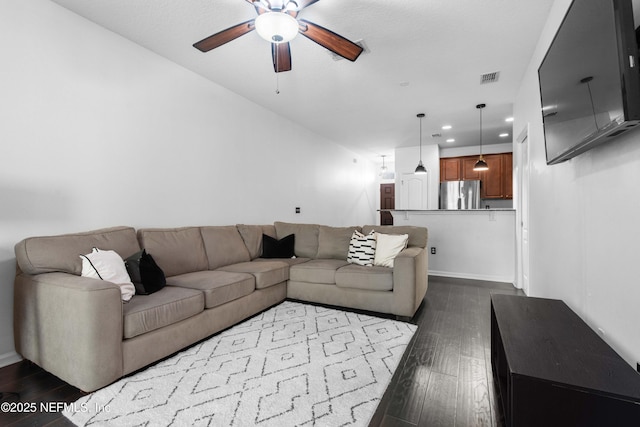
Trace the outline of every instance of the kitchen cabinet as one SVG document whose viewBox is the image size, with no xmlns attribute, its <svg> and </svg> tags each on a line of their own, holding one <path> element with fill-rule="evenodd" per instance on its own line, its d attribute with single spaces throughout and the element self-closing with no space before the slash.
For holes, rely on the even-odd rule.
<svg viewBox="0 0 640 427">
<path fill-rule="evenodd" d="M 513 199 L 512 180 L 512 153 L 502 153 L 484 155 L 484 159 L 487 163 L 489 167 L 488 171 L 480 172 L 474 171 L 473 168 L 478 159 L 478 155 L 440 159 L 440 181 L 477 180 L 481 180 L 481 199 Z"/>
<path fill-rule="evenodd" d="M 504 153 L 503 156 L 503 162 L 504 184 L 504 194 L 506 199 L 513 199 L 513 153 Z"/>
<path fill-rule="evenodd" d="M 459 158 L 441 158 L 440 173 L 441 177 L 440 180 L 441 182 L 448 181 L 456 181 L 461 180 L 461 172 L 460 165 L 461 163 Z"/>
<path fill-rule="evenodd" d="M 480 173 L 482 183 L 481 186 L 481 199 L 499 199 L 504 198 L 504 179 L 503 160 L 501 154 L 492 154 L 490 155 L 485 155 L 484 159 L 488 166 L 489 170 L 481 172 Z"/>
<path fill-rule="evenodd" d="M 478 160 L 478 156 L 473 156 L 471 157 L 465 157 L 461 158 L 462 168 L 462 180 L 481 180 L 480 172 L 472 170 Z"/>
</svg>

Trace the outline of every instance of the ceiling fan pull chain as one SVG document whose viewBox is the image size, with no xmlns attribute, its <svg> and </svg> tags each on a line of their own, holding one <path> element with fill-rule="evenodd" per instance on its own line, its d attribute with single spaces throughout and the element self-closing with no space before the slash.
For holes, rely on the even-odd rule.
<svg viewBox="0 0 640 427">
<path fill-rule="evenodd" d="M 275 75 L 276 73 L 276 89 L 275 93 L 278 94 L 280 94 L 279 85 L 279 73 L 276 72 Z"/>
</svg>

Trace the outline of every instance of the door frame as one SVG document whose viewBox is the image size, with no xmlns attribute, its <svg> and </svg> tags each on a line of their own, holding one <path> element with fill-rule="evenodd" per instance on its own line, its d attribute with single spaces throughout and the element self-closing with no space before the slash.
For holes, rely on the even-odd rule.
<svg viewBox="0 0 640 427">
<path fill-rule="evenodd" d="M 380 197 L 379 203 L 380 209 L 395 209 L 395 187 L 396 187 L 394 182 L 387 183 L 379 183 L 379 199 Z M 383 189 L 387 186 L 393 190 L 393 206 L 389 208 L 383 206 Z M 391 217 L 391 225 L 393 225 L 393 215 L 389 212 L 380 212 L 380 217 L 379 219 L 380 225 L 386 225 L 382 219 L 387 213 L 389 217 Z"/>
<path fill-rule="evenodd" d="M 517 187 L 518 191 L 516 197 L 516 220 L 517 276 L 515 286 L 523 290 L 527 296 L 530 291 L 530 225 L 529 221 L 530 217 L 529 213 L 530 189 L 530 144 L 529 137 L 530 125 L 528 122 L 523 128 L 516 139 L 516 148 L 518 155 L 516 176 L 518 180 Z"/>
</svg>

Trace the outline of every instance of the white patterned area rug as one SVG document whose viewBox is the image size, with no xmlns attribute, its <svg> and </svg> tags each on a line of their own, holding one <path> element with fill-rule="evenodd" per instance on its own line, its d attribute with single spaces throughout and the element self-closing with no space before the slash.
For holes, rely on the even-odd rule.
<svg viewBox="0 0 640 427">
<path fill-rule="evenodd" d="M 289 301 L 285 302 L 145 370 L 82 398 L 62 413 L 77 425 L 143 426 L 319 426 L 368 425 L 416 328 L 413 324 Z"/>
</svg>

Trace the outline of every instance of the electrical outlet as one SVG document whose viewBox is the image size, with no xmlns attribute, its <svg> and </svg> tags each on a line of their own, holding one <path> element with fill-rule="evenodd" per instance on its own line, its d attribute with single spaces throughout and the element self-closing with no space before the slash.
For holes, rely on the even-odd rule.
<svg viewBox="0 0 640 427">
<path fill-rule="evenodd" d="M 296 207 L 295 209 L 295 213 L 298 214 L 302 213 L 301 212 L 301 208 L 300 207 Z"/>
<path fill-rule="evenodd" d="M 431 254 L 434 254 L 435 256 L 436 252 L 436 247 L 431 247 L 430 250 L 431 250 Z"/>
</svg>

